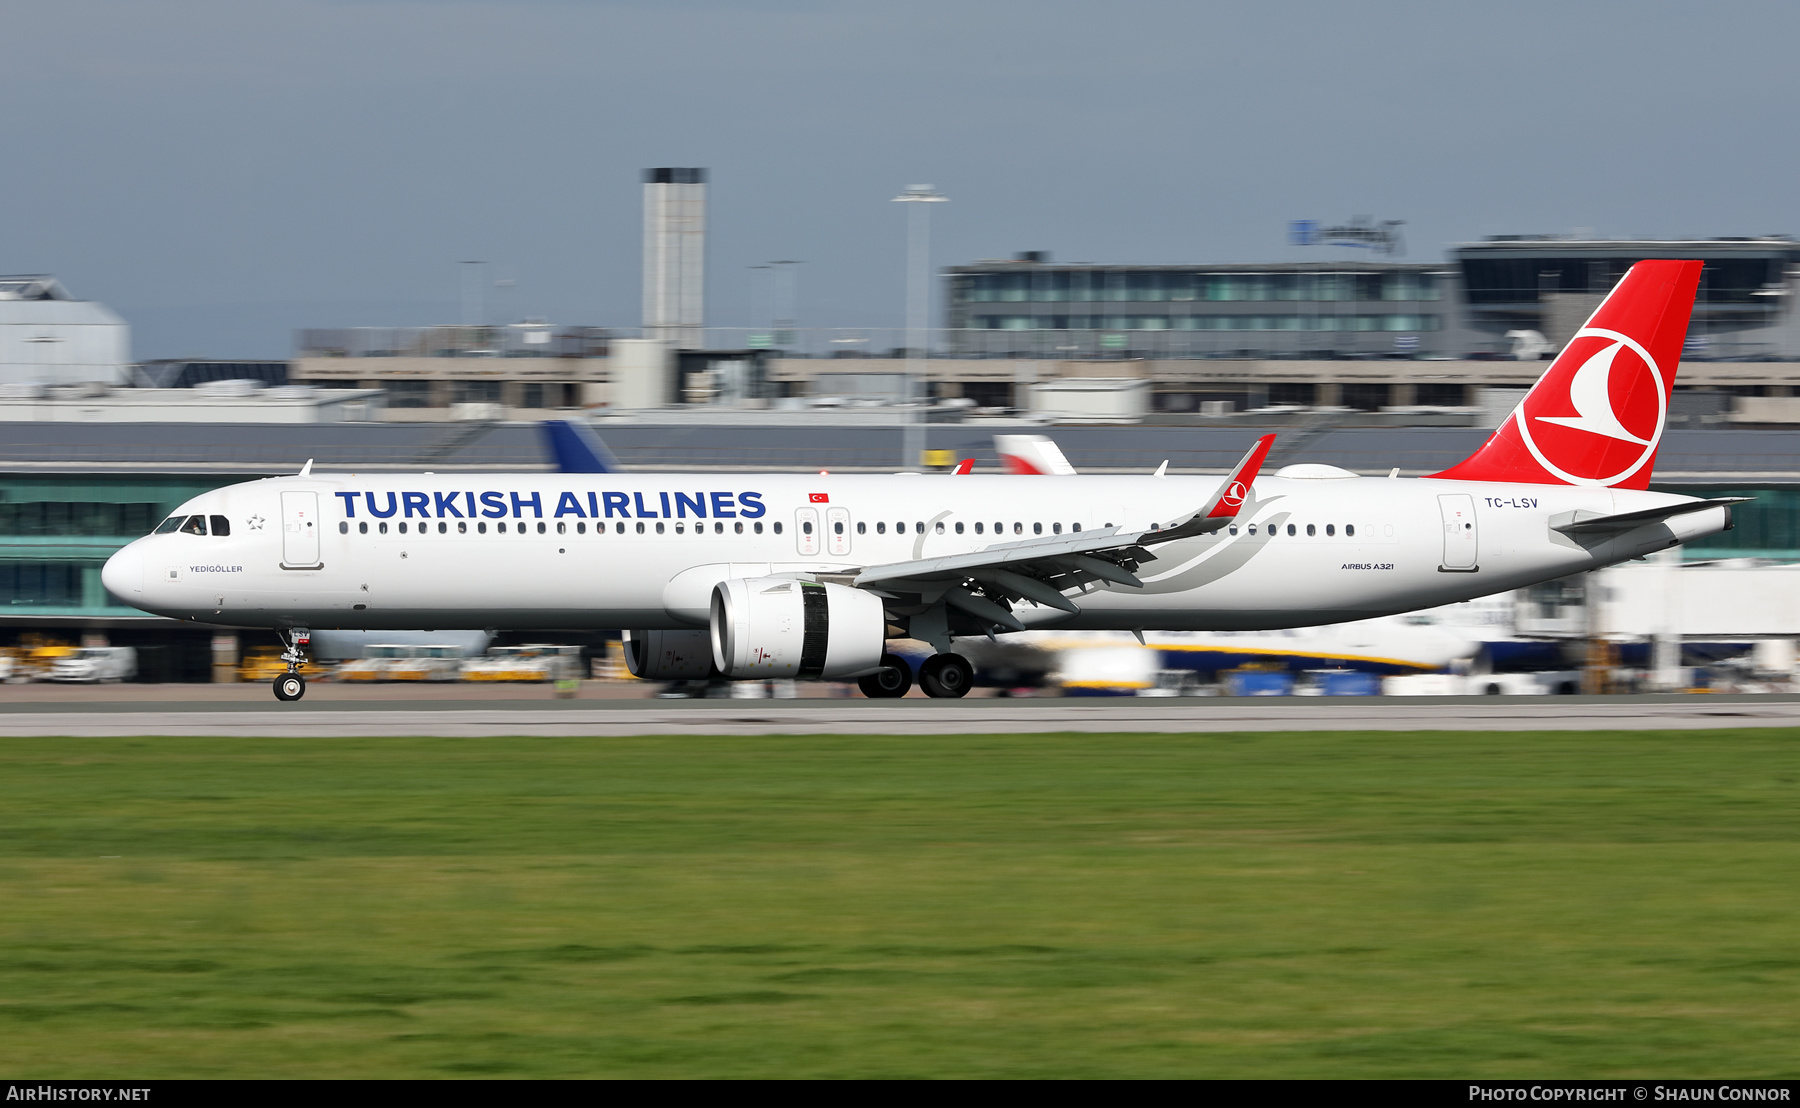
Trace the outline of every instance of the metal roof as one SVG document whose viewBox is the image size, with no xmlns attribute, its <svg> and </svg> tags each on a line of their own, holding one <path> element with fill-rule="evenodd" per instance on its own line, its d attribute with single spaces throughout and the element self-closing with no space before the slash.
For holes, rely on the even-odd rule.
<svg viewBox="0 0 1800 1108">
<path fill-rule="evenodd" d="M 13 423 L 0 443 L 0 472 L 108 472 L 294 474 L 310 457 L 319 471 L 545 471 L 553 468 L 539 429 L 528 423 L 136 424 Z M 643 470 L 890 471 L 900 458 L 902 428 L 859 426 L 810 427 L 735 425 L 660 425 L 641 423 L 596 428 L 623 466 Z M 1263 428 L 1244 423 L 1222 427 L 1062 426 L 1044 429 L 1083 472 L 1150 472 L 1166 458 L 1175 472 L 1225 472 Z M 1417 428 L 1278 429 L 1282 464 L 1298 461 L 1327 463 L 1374 476 L 1397 466 L 1409 476 L 1442 470 L 1470 455 L 1491 433 L 1479 428 Z M 1656 473 L 1658 484 L 1800 484 L 1800 431 L 1737 429 L 1670 429 L 1663 437 Z M 931 424 L 927 445 L 976 459 L 978 473 L 998 470 L 990 425 Z"/>
</svg>

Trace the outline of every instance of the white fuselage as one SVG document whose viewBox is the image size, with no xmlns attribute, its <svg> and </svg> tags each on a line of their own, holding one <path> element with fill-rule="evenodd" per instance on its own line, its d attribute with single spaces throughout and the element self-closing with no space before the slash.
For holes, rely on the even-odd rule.
<svg viewBox="0 0 1800 1108">
<path fill-rule="evenodd" d="M 152 613 L 215 624 L 283 628 L 698 628 L 706 626 L 712 588 L 721 580 L 785 574 L 852 574 L 860 568 L 968 552 L 1060 533 L 1171 524 L 1210 499 L 1218 477 L 616 474 L 291 476 L 243 483 L 194 498 L 175 515 L 224 516 L 230 535 L 159 533 L 132 542 L 107 564 L 104 581 L 117 598 Z M 1252 630 L 1341 622 L 1464 600 L 1623 560 L 1726 527 L 1726 509 L 1712 507 L 1584 545 L 1550 527 L 1573 511 L 1605 515 L 1691 500 L 1670 494 L 1592 487 L 1408 479 L 1263 477 L 1229 529 L 1151 547 L 1157 557 L 1139 568 L 1143 589 L 1104 583 L 1072 595 L 1080 614 L 1022 602 L 1014 613 L 1027 626 L 1079 629 Z"/>
</svg>

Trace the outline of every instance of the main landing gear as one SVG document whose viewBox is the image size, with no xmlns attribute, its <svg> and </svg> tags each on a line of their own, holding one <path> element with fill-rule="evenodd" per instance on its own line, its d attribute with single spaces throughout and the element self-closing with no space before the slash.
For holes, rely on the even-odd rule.
<svg viewBox="0 0 1800 1108">
<path fill-rule="evenodd" d="M 287 664 L 287 672 L 274 680 L 273 689 L 276 699 L 285 702 L 298 701 L 305 695 L 306 681 L 297 671 L 307 663 L 304 648 L 310 644 L 310 631 L 299 627 L 283 635 L 286 648 L 280 656 Z"/>
<path fill-rule="evenodd" d="M 973 668 L 965 658 L 955 653 L 940 653 L 929 658 L 920 667 L 918 679 L 921 690 L 932 698 L 959 698 L 967 694 L 973 683 Z M 864 695 L 872 699 L 903 698 L 912 686 L 912 670 L 901 656 L 889 653 L 883 656 L 880 671 L 858 678 L 858 685 Z"/>
<path fill-rule="evenodd" d="M 973 668 L 965 658 L 956 653 L 939 653 L 926 660 L 920 668 L 919 683 L 921 688 L 930 698 L 959 698 L 966 695 L 973 683 Z"/>
<path fill-rule="evenodd" d="M 913 682 L 912 671 L 908 663 L 898 655 L 889 653 L 882 656 L 880 669 L 875 673 L 858 678 L 858 686 L 865 696 L 872 699 L 902 698 L 911 689 Z"/>
</svg>

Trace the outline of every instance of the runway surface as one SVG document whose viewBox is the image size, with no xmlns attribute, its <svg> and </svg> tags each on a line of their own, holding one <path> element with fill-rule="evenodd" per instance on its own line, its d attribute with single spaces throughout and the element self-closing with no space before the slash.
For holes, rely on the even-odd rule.
<svg viewBox="0 0 1800 1108">
<path fill-rule="evenodd" d="M 179 706 L 163 701 L 89 704 L 21 701 L 0 705 L 0 737 L 63 735 L 77 737 L 132 736 L 300 737 L 409 736 L 476 737 L 503 735 L 558 737 L 707 734 L 1004 734 L 1062 732 L 1201 733 L 1300 730 L 1453 730 L 1684 729 L 1800 726 L 1800 696 L 1643 697 L 1143 699 L 974 699 L 961 701 L 777 700 L 593 701 L 450 701 L 438 706 L 416 700 L 300 703 L 197 702 Z"/>
</svg>

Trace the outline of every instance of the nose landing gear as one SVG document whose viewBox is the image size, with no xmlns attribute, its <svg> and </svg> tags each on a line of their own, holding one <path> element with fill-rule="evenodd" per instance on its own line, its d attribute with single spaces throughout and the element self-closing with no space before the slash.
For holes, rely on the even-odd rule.
<svg viewBox="0 0 1800 1108">
<path fill-rule="evenodd" d="M 273 681 L 273 691 L 277 700 L 285 702 L 297 701 L 305 695 L 306 681 L 298 671 L 307 663 L 304 648 L 310 644 L 310 631 L 303 628 L 297 628 L 282 634 L 286 648 L 280 656 L 287 665 L 287 672 Z"/>
</svg>

